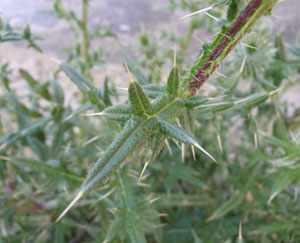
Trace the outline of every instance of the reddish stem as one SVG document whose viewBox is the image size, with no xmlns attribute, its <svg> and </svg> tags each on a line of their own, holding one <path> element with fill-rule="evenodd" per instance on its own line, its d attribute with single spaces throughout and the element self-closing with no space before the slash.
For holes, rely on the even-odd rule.
<svg viewBox="0 0 300 243">
<path fill-rule="evenodd" d="M 221 55 L 226 48 L 228 48 L 224 56 L 224 59 L 228 55 L 233 48 L 243 36 L 245 33 L 240 36 L 233 42 L 231 41 L 247 23 L 250 18 L 255 14 L 257 10 L 262 4 L 263 0 L 252 0 L 234 22 L 227 32 L 225 33 L 223 37 L 217 45 L 211 52 L 211 54 L 200 68 L 197 73 L 193 78 L 188 84 L 186 88 L 190 90 L 192 96 L 196 92 L 210 76 L 219 65 L 216 61 Z M 264 9 L 265 11 L 269 9 Z M 262 12 L 260 16 L 263 14 Z"/>
</svg>

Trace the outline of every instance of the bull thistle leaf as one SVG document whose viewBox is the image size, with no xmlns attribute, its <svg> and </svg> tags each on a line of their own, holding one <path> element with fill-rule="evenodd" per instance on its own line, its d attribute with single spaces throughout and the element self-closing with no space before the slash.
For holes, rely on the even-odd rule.
<svg viewBox="0 0 300 243">
<path fill-rule="evenodd" d="M 149 115 L 153 114 L 153 110 L 152 105 L 139 84 L 132 80 L 131 81 L 129 88 L 129 100 L 132 106 L 133 106 L 134 114 L 139 115 Z"/>
<path fill-rule="evenodd" d="M 107 108 L 103 110 L 103 111 L 101 114 L 108 119 L 118 121 L 125 122 L 131 118 L 131 114 L 133 113 L 133 109 L 131 105 L 129 104 L 119 104 Z"/>
<path fill-rule="evenodd" d="M 121 133 L 107 149 L 106 153 L 96 162 L 94 166 L 88 174 L 81 188 L 81 190 L 85 192 L 92 188 L 95 185 L 100 182 L 107 177 L 110 173 L 114 171 L 117 167 L 140 143 L 154 133 L 158 126 L 158 122 L 156 118 L 152 118 L 148 120 L 144 120 L 140 118 L 133 118 L 128 121 Z"/>
<path fill-rule="evenodd" d="M 211 155 L 204 149 L 201 147 L 196 138 L 185 130 L 181 128 L 174 124 L 164 120 L 160 119 L 159 121 L 160 129 L 162 133 L 167 135 L 185 144 L 192 145 L 199 149 L 211 159 L 215 162 L 216 162 L 215 158 Z"/>
<path fill-rule="evenodd" d="M 247 110 L 257 106 L 263 103 L 269 98 L 269 94 L 255 94 L 250 96 L 249 96 L 243 99 L 241 99 L 235 102 L 235 107 L 236 109 L 240 109 L 244 110 L 247 109 Z"/>
<path fill-rule="evenodd" d="M 244 199 L 244 194 L 240 192 L 237 192 L 233 195 L 232 195 L 230 199 L 222 204 L 219 208 L 217 208 L 213 214 L 207 219 L 207 223 L 211 221 L 222 217 L 239 206 L 243 201 Z"/>
<path fill-rule="evenodd" d="M 167 83 L 167 92 L 175 97 L 178 95 L 180 81 L 179 76 L 179 71 L 177 66 L 175 65 L 172 69 L 169 75 Z"/>
<path fill-rule="evenodd" d="M 80 73 L 74 69 L 69 65 L 65 63 L 61 63 L 60 66 L 60 67 L 64 72 L 71 80 L 81 91 L 84 94 L 88 96 L 90 92 L 94 97 L 98 99 L 102 96 L 101 91 L 97 88 L 86 78 Z"/>
<path fill-rule="evenodd" d="M 189 108 L 194 108 L 204 103 L 208 100 L 208 97 L 202 96 L 193 96 L 184 100 L 185 104 L 186 107 Z"/>
<path fill-rule="evenodd" d="M 75 198 L 71 203 L 64 211 L 57 220 L 58 222 L 67 212 L 85 193 L 91 189 L 96 185 L 103 182 L 111 173 L 115 171 L 130 153 L 134 151 L 141 142 L 149 137 L 154 133 L 158 126 L 158 122 L 156 118 L 147 119 L 147 120 L 141 117 L 134 116 L 133 118 L 128 121 L 122 131 L 119 135 L 112 143 L 107 149 L 101 158 L 97 161 L 93 167 L 89 172 L 85 180 L 82 185 L 80 190 Z"/>
<path fill-rule="evenodd" d="M 156 98 L 164 94 L 165 90 L 165 88 L 159 85 L 155 84 L 147 84 L 149 85 L 144 85 L 142 86 L 143 90 L 148 97 L 151 98 L 155 99 Z"/>
</svg>

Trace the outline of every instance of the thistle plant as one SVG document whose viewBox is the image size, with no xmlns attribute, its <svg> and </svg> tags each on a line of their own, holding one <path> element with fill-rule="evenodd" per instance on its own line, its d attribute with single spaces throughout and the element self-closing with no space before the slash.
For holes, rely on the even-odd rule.
<svg viewBox="0 0 300 243">
<path fill-rule="evenodd" d="M 175 61 L 172 69 L 170 73 L 165 87 L 153 84 L 142 86 L 135 82 L 129 72 L 130 80 L 130 85 L 128 89 L 129 104 L 117 105 L 105 109 L 98 115 L 102 115 L 109 119 L 119 121 L 125 124 L 122 131 L 114 140 L 101 157 L 89 172 L 76 197 L 65 210 L 57 220 L 57 221 L 87 192 L 97 185 L 101 183 L 113 172 L 120 167 L 123 161 L 146 140 L 149 140 L 151 151 L 144 166 L 143 172 L 148 164 L 156 158 L 165 143 L 166 139 L 173 139 L 180 143 L 197 148 L 207 155 L 212 161 L 216 162 L 213 156 L 200 145 L 200 141 L 193 135 L 194 126 L 193 111 L 198 108 L 204 113 L 208 112 L 215 113 L 229 109 L 232 107 L 245 110 L 250 109 L 260 104 L 268 99 L 274 93 L 258 94 L 230 102 L 210 102 L 208 98 L 200 96 L 195 96 L 196 92 L 209 77 L 246 33 L 249 32 L 257 20 L 264 14 L 270 12 L 276 1 L 272 0 L 252 0 L 237 17 L 238 10 L 236 1 L 230 1 L 228 9 L 228 19 L 231 23 L 227 26 L 223 25 L 222 30 L 211 44 L 204 44 L 201 58 L 191 69 L 189 76 L 183 81 L 180 76 L 179 71 Z M 74 71 L 70 70 L 64 63 L 60 66 L 72 80 L 77 83 L 85 83 L 84 78 L 78 74 L 74 75 Z M 150 99 L 155 99 L 152 103 Z M 173 59 L 176 60 L 175 54 Z M 140 176 L 142 179 L 143 173 Z"/>
<path fill-rule="evenodd" d="M 37 35 L 33 34 L 31 31 L 30 25 L 28 23 L 22 32 L 15 31 L 8 22 L 4 21 L 0 15 L 0 42 L 15 41 L 19 41 L 23 40 L 27 41 L 28 45 L 28 47 L 31 47 L 35 49 L 40 52 L 42 52 L 41 48 L 37 45 L 36 41 L 41 39 L 42 38 Z"/>
<path fill-rule="evenodd" d="M 120 102 L 115 98 L 123 94 L 114 88 L 109 78 L 104 79 L 102 88 L 93 83 L 91 67 L 101 62 L 90 48 L 85 49 L 83 43 L 91 43 L 92 38 L 102 33 L 81 27 L 88 26 L 87 9 L 82 8 L 85 18 L 77 16 L 66 8 L 66 2 L 56 0 L 53 14 L 71 24 L 75 46 L 70 48 L 70 58 L 65 62 L 60 62 L 59 70 L 45 80 L 38 80 L 27 69 L 14 70 L 8 62 L 0 65 L 1 104 L 0 135 L 0 242 L 149 242 L 296 242 L 300 240 L 298 230 L 300 222 L 298 215 L 299 209 L 299 124 L 300 111 L 287 103 L 285 94 L 290 97 L 299 82 L 300 52 L 299 44 L 289 45 L 271 28 L 267 17 L 257 20 L 263 13 L 268 14 L 275 1 L 261 1 L 175 0 L 170 2 L 170 7 L 188 11 L 184 21 L 190 21 L 185 33 L 175 34 L 168 31 L 163 32 L 160 39 L 157 34 L 150 31 L 141 32 L 135 60 L 124 54 L 127 50 L 121 52 L 129 74 L 128 100 Z M 198 37 L 198 28 L 205 29 L 209 39 L 217 39 L 204 45 L 191 69 L 187 62 L 192 41 L 206 37 Z M 60 84 L 60 74 L 63 70 L 82 94 L 71 106 L 66 104 L 65 93 Z M 79 194 L 67 209 L 74 207 L 60 222 L 57 217 L 71 200 L 76 189 Z M 17 72 L 24 82 L 24 93 L 20 95 L 12 77 Z M 168 76 L 163 73 L 168 65 L 172 66 Z M 84 53 L 88 50 L 89 56 L 87 62 Z M 20 33 L 11 28 L 10 33 Z M 176 41 L 176 56 L 173 48 Z M 215 34 L 218 26 L 221 30 Z"/>
</svg>

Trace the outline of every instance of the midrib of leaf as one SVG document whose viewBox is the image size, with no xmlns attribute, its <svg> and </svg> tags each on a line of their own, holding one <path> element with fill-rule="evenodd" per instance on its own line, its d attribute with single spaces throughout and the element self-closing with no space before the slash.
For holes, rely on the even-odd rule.
<svg viewBox="0 0 300 243">
<path fill-rule="evenodd" d="M 153 115 L 147 116 L 147 119 L 153 118 L 157 118 L 158 119 L 159 114 L 166 110 L 166 109 L 172 105 L 180 99 L 174 98 L 176 99 L 174 99 L 167 104 L 155 113 Z"/>
<path fill-rule="evenodd" d="M 144 114 L 147 114 L 147 112 L 141 99 L 138 91 L 134 82 L 132 82 L 132 84 L 134 88 L 135 92 L 137 95 L 136 95 L 141 106 L 143 110 Z"/>
</svg>

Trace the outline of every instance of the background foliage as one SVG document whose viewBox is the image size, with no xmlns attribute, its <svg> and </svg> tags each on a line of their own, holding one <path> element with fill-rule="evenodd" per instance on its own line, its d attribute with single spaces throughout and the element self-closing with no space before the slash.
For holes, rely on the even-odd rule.
<svg viewBox="0 0 300 243">
<path fill-rule="evenodd" d="M 69 64 L 60 65 L 82 93 L 75 109 L 64 103 L 64 91 L 59 82 L 61 69 L 45 80 L 35 80 L 28 70 L 18 70 L 27 84 L 27 95 L 19 95 L 10 77 L 11 70 L 8 63 L 2 63 L 0 69 L 1 84 L 0 155 L 0 242 L 235 242 L 238 238 L 238 227 L 241 222 L 244 242 L 296 242 L 300 240 L 299 230 L 298 201 L 300 139 L 299 132 L 300 112 L 281 101 L 282 96 L 297 84 L 300 67 L 300 47 L 285 45 L 278 33 L 274 33 L 266 18 L 262 19 L 222 65 L 218 73 L 209 79 L 210 86 L 200 91 L 203 101 L 193 112 L 195 126 L 190 128 L 201 144 L 219 163 L 214 163 L 203 153 L 195 150 L 195 161 L 192 148 L 169 139 L 160 153 L 149 165 L 141 181 L 139 176 L 149 154 L 148 142 L 143 144 L 122 165 L 122 169 L 112 174 L 104 185 L 99 185 L 81 199 L 60 222 L 55 223 L 56 218 L 72 199 L 96 160 L 98 160 L 121 130 L 124 125 L 101 116 L 89 117 L 82 114 L 100 112 L 113 104 L 126 103 L 118 100 L 121 91 L 115 88 L 113 80 L 106 76 L 102 87 L 95 87 L 91 70 L 96 65 L 105 65 L 100 49 L 94 52 L 90 47 L 93 39 L 116 35 L 108 28 L 88 30 L 86 14 L 88 1 L 82 1 L 82 18 L 65 8 L 63 1 L 57 0 L 51 13 L 70 23 L 75 45 L 67 50 Z M 194 33 L 201 28 L 208 34 L 217 32 L 223 23 L 228 23 L 232 17 L 227 17 L 225 9 L 229 5 L 237 4 L 237 12 L 241 10 L 248 1 L 219 1 L 211 0 L 204 3 L 211 4 L 219 3 L 209 12 L 222 21 L 217 22 L 205 15 L 197 15 L 189 19 L 190 23 L 185 36 L 178 36 L 165 30 L 159 35 L 146 31 L 142 32 L 134 47 L 136 60 L 127 55 L 127 49 L 121 52 L 136 80 L 141 85 L 149 98 L 156 97 L 158 90 L 150 90 L 149 84 L 165 84 L 166 76 L 159 70 L 164 66 L 171 67 L 174 53 L 174 42 L 176 47 L 176 62 L 182 78 L 190 67 L 187 51 Z M 35 50 L 42 51 L 35 42 L 41 38 L 31 33 L 29 26 L 20 31 L 12 29 L 8 23 L 0 19 L 0 42 L 25 40 Z M 179 8 L 189 13 L 203 7 L 203 1 L 197 0 L 170 1 L 170 9 L 175 10 Z M 161 46 L 161 42 L 167 42 L 169 47 Z M 178 120 L 179 125 L 185 122 Z"/>
</svg>

